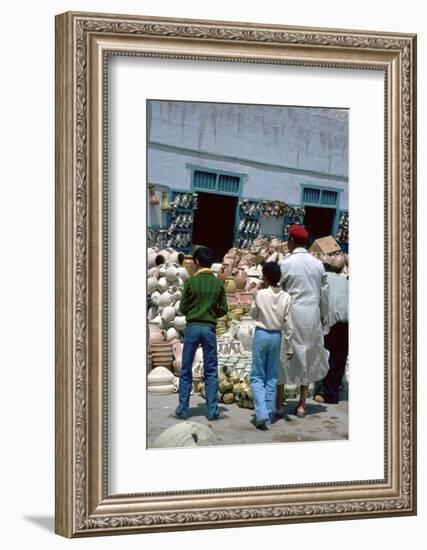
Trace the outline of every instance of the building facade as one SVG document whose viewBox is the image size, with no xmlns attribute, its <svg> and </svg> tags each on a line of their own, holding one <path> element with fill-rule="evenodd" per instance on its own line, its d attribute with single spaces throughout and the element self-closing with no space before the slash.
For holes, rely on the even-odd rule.
<svg viewBox="0 0 427 550">
<path fill-rule="evenodd" d="M 286 238 L 286 228 L 292 222 L 305 223 L 312 239 L 330 234 L 341 239 L 344 248 L 349 236 L 342 229 L 343 223 L 348 226 L 348 110 L 341 109 L 165 101 L 149 101 L 147 105 L 148 161 L 148 183 L 160 198 L 163 191 L 171 202 L 178 193 L 197 193 L 198 199 L 191 226 L 191 244 L 201 244 L 200 239 L 206 241 L 207 229 L 225 232 L 228 236 L 223 240 L 232 245 L 249 245 L 250 241 L 241 230 L 245 215 L 241 207 L 242 203 L 285 203 L 289 208 L 278 216 L 259 214 L 248 218 L 246 227 L 264 234 Z M 173 220 L 170 213 L 150 205 L 148 209 L 148 222 L 150 226 L 167 230 Z M 223 230 L 219 225 L 228 225 Z"/>
</svg>

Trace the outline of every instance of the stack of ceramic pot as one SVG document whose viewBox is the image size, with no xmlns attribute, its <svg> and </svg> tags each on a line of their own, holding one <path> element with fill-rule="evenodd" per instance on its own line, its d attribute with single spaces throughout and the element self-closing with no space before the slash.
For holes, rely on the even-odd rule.
<svg viewBox="0 0 427 550">
<path fill-rule="evenodd" d="M 166 341 L 155 341 L 150 343 L 150 345 L 152 356 L 152 367 L 156 368 L 161 366 L 170 369 L 172 368 L 172 363 L 174 359 L 172 345 Z"/>
<path fill-rule="evenodd" d="M 147 381 L 148 394 L 164 395 L 168 395 L 176 392 L 177 386 L 177 380 L 171 371 L 164 367 L 160 366 L 155 368 L 148 374 Z"/>
<path fill-rule="evenodd" d="M 150 342 L 152 339 L 152 327 L 157 324 L 158 330 L 162 329 L 167 330 L 173 327 L 177 331 L 178 339 L 180 339 L 185 328 L 186 324 L 186 320 L 179 310 L 180 304 L 180 300 L 185 281 L 189 276 L 187 270 L 179 263 L 184 261 L 184 255 L 172 249 L 165 249 L 160 252 L 153 248 L 148 249 L 148 277 L 147 282 L 148 304 L 148 317 L 150 328 Z"/>
</svg>

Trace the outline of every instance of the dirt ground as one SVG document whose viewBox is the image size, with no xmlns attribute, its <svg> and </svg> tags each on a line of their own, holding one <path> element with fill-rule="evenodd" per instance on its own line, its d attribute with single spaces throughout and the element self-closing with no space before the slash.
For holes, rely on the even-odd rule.
<svg viewBox="0 0 427 550">
<path fill-rule="evenodd" d="M 343 440 L 348 439 L 348 405 L 347 394 L 343 393 L 339 405 L 320 404 L 309 398 L 306 404 L 306 417 L 301 419 L 292 414 L 298 400 L 294 398 L 289 398 L 286 403 L 283 419 L 276 419 L 268 431 L 258 430 L 254 424 L 254 410 L 241 408 L 236 404 L 226 405 L 220 404 L 220 410 L 226 417 L 214 422 L 207 421 L 205 400 L 199 395 L 192 395 L 190 403 L 190 420 L 210 425 L 215 434 L 218 445 L 225 445 L 314 441 Z M 179 422 L 173 416 L 178 400 L 177 394 L 165 396 L 148 395 L 148 447 L 152 447 L 155 440 L 161 432 Z"/>
</svg>

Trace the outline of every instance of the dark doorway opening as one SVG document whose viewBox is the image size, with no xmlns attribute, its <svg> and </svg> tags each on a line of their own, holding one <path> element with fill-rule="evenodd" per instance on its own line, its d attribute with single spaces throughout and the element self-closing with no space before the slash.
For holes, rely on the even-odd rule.
<svg viewBox="0 0 427 550">
<path fill-rule="evenodd" d="M 309 234 L 309 245 L 316 239 L 330 235 L 332 235 L 335 215 L 336 210 L 333 208 L 323 208 L 306 206 L 305 209 L 304 224 Z"/>
<path fill-rule="evenodd" d="M 201 245 L 209 247 L 213 250 L 214 258 L 214 262 L 222 262 L 225 253 L 233 246 L 235 223 L 235 216 L 238 199 L 237 197 L 199 192 L 197 204 L 193 225 L 192 239 L 193 245 Z"/>
</svg>

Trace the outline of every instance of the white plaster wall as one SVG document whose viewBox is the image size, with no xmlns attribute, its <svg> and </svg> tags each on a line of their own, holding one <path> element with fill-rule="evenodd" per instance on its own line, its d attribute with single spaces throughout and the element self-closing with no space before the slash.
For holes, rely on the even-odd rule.
<svg viewBox="0 0 427 550">
<path fill-rule="evenodd" d="M 178 189 L 191 189 L 191 170 L 187 165 L 195 166 L 208 170 L 224 170 L 244 175 L 242 196 L 246 198 L 262 198 L 282 200 L 290 204 L 300 204 L 301 198 L 301 185 L 311 185 L 332 187 L 342 191 L 340 199 L 340 208 L 344 210 L 348 209 L 348 200 L 347 183 L 330 178 L 320 178 L 302 173 L 292 173 L 279 168 L 263 169 L 236 161 L 229 161 L 203 157 L 203 155 L 182 153 L 175 150 L 160 150 L 150 146 L 148 158 L 148 166 L 149 182 Z"/>
<path fill-rule="evenodd" d="M 150 141 L 191 150 L 293 168 L 346 177 L 348 173 L 348 114 L 346 110 L 274 106 L 164 101 L 151 101 Z"/>
</svg>

